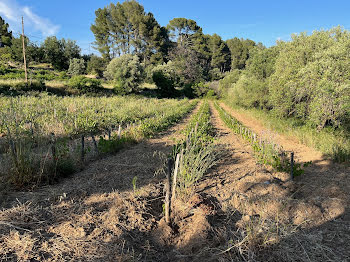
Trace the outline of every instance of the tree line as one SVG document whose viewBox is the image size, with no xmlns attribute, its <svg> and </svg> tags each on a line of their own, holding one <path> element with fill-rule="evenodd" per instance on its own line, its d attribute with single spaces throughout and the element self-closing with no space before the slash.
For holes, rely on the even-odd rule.
<svg viewBox="0 0 350 262">
<path fill-rule="evenodd" d="M 27 62 L 48 63 L 52 65 L 53 69 L 60 71 L 66 71 L 70 70 L 73 74 L 92 72 L 102 75 L 101 69 L 104 65 L 103 61 L 100 57 L 93 55 L 81 55 L 81 49 L 77 44 L 75 40 L 67 39 L 59 39 L 55 36 L 49 36 L 41 43 L 39 45 L 33 42 L 26 36 L 24 36 L 24 40 L 26 51 L 26 58 Z M 0 74 L 6 74 L 9 62 L 16 62 L 23 63 L 22 35 L 16 38 L 9 29 L 9 25 L 0 16 Z"/>
<path fill-rule="evenodd" d="M 276 45 L 269 48 L 257 46 L 253 47 L 245 64 L 245 69 L 234 69 L 220 81 L 221 92 L 232 102 L 241 106 L 249 108 L 257 108 L 269 111 L 280 117 L 297 119 L 301 125 L 309 125 L 320 130 L 327 128 L 350 131 L 350 32 L 340 27 L 336 27 L 329 30 L 314 31 L 311 35 L 305 33 L 293 34 L 291 41 L 278 41 Z"/>
<path fill-rule="evenodd" d="M 116 81 L 116 89 L 121 90 L 123 86 L 127 86 L 127 92 L 137 91 L 140 81 L 153 81 L 164 96 L 171 96 L 177 93 L 174 87 L 182 87 L 188 96 L 194 96 L 195 87 L 204 82 L 220 79 L 228 72 L 233 69 L 243 69 L 249 56 L 249 50 L 253 47 L 262 45 L 249 40 L 235 38 L 225 41 L 217 34 L 209 35 L 203 33 L 203 29 L 193 19 L 181 18 L 175 18 L 169 21 L 168 26 L 161 26 L 151 12 L 145 12 L 144 7 L 134 0 L 108 5 L 95 11 L 96 17 L 91 29 L 95 37 L 95 47 L 101 54 L 107 65 L 105 76 L 109 79 Z M 138 74 L 142 71 L 142 77 Z M 119 65 L 123 65 L 123 70 Z"/>
</svg>

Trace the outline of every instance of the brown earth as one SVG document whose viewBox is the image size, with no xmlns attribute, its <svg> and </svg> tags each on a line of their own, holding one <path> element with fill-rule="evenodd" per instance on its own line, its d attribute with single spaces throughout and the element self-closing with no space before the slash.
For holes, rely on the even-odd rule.
<svg viewBox="0 0 350 262">
<path fill-rule="evenodd" d="M 186 125 L 190 116 L 187 116 L 182 122 L 159 135 L 155 138 L 147 140 L 123 150 L 115 155 L 87 164 L 86 168 L 81 172 L 55 185 L 46 186 L 32 192 L 8 192 L 2 202 L 3 209 L 0 213 L 0 261 L 127 261 L 140 259 L 139 254 L 144 261 L 162 261 L 170 259 L 164 251 L 165 247 L 158 245 L 150 232 L 157 227 L 158 222 L 162 217 L 164 162 L 167 156 L 171 153 L 172 147 L 179 138 L 183 136 L 181 131 Z M 137 177 L 135 188 L 132 181 Z M 199 109 L 199 104 L 194 111 Z"/>
<path fill-rule="evenodd" d="M 216 135 L 215 143 L 220 154 L 217 163 L 196 186 L 196 193 L 185 203 L 179 198 L 173 205 L 172 222 L 169 226 L 163 219 L 163 203 L 164 163 L 176 140 L 182 137 L 181 131 L 187 124 L 189 117 L 163 134 L 125 149 L 114 155 L 88 164 L 85 170 L 57 184 L 41 188 L 34 192 L 12 192 L 7 197 L 0 212 L 0 260 L 5 261 L 305 261 L 348 261 L 350 257 L 350 229 L 346 194 L 342 195 L 337 187 L 344 190 L 340 181 L 332 180 L 332 190 L 313 188 L 306 174 L 293 183 L 288 174 L 275 172 L 270 168 L 256 163 L 250 146 L 232 133 L 220 119 L 216 110 L 211 105 L 212 121 Z M 137 177 L 135 188 L 132 182 Z M 328 168 L 328 164 L 321 167 Z M 328 170 L 335 173 L 339 171 Z"/>
<path fill-rule="evenodd" d="M 296 189 L 293 198 L 311 204 L 319 210 L 313 214 L 319 217 L 318 221 L 310 226 L 311 231 L 319 233 L 324 242 L 328 243 L 332 249 L 350 260 L 350 207 L 349 209 L 350 200 L 348 192 L 350 192 L 350 168 L 341 164 L 334 163 L 323 155 L 322 153 L 312 148 L 306 146 L 298 142 L 296 138 L 279 134 L 270 129 L 266 128 L 262 122 L 257 119 L 234 110 L 223 103 L 219 104 L 229 113 L 245 125 L 257 133 L 264 135 L 269 134 L 273 136 L 276 142 L 286 150 L 295 152 L 296 160 L 300 162 L 305 162 L 312 161 L 311 165 L 305 168 L 305 174 L 296 178 L 294 182 Z M 304 203 L 300 208 L 304 209 Z M 309 214 L 305 218 L 310 219 Z"/>
</svg>

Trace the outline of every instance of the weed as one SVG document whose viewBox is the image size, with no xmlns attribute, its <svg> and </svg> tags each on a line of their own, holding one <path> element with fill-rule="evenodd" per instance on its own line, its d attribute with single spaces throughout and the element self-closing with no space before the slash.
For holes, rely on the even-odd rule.
<svg viewBox="0 0 350 262">
<path fill-rule="evenodd" d="M 137 180 L 137 176 L 134 176 L 132 180 L 133 190 L 134 194 L 138 193 L 137 192 L 137 183 L 136 185 Z"/>
</svg>

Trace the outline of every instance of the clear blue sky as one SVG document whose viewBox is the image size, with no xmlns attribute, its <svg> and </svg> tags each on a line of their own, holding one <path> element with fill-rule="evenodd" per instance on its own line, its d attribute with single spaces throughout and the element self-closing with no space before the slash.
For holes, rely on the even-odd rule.
<svg viewBox="0 0 350 262">
<path fill-rule="evenodd" d="M 203 29 L 206 34 L 218 33 L 223 39 L 238 37 L 249 38 L 257 42 L 261 42 L 267 46 L 275 45 L 276 39 L 289 40 L 291 33 L 310 32 L 317 29 L 328 29 L 334 26 L 341 25 L 350 30 L 350 0 L 336 0 L 329 1 L 321 0 L 293 0 L 267 1 L 259 0 L 241 1 L 233 0 L 218 0 L 214 1 L 206 0 L 176 0 L 172 1 L 158 0 L 140 0 L 146 11 L 153 13 L 160 24 L 164 26 L 172 19 L 176 17 L 183 17 L 195 20 Z M 86 54 L 93 49 L 88 45 L 95 40 L 90 30 L 90 26 L 94 21 L 95 16 L 94 11 L 116 1 L 104 0 L 15 0 L 0 0 L 0 15 L 8 22 L 15 33 L 20 31 L 20 16 L 24 15 L 26 25 L 25 30 L 32 40 L 40 42 L 48 35 L 54 34 L 61 38 L 68 38 L 76 40 Z"/>
</svg>

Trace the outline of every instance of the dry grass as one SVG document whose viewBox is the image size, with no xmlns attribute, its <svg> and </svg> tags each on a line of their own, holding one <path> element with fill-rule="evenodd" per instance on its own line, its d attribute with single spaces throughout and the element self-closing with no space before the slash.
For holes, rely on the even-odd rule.
<svg viewBox="0 0 350 262">
<path fill-rule="evenodd" d="M 249 149 L 227 131 L 219 121 L 218 115 L 214 113 L 212 123 L 218 132 L 216 142 L 223 152 L 220 161 L 195 187 L 196 193 L 186 202 L 178 198 L 175 204 L 171 225 L 166 224 L 163 217 L 163 173 L 154 171 L 161 169 L 161 162 L 172 149 L 174 132 L 166 134 L 164 138 L 159 138 L 139 144 L 115 156 L 93 164 L 85 171 L 63 184 L 45 188 L 41 192 L 25 193 L 33 203 L 18 204 L 0 211 L 0 260 L 15 261 L 19 260 L 46 261 L 223 261 L 347 261 L 350 256 L 348 246 L 350 242 L 348 222 L 335 218 L 343 213 L 341 205 L 331 210 L 324 206 L 320 207 L 311 201 L 297 197 L 299 188 L 293 183 L 288 181 L 288 174 L 271 172 L 257 165 Z M 133 188 L 132 179 L 137 176 L 137 195 Z M 334 246 L 334 241 L 343 240 L 343 245 Z M 181 124 L 181 129 L 187 125 Z M 334 200 L 331 205 L 336 206 Z"/>
<path fill-rule="evenodd" d="M 0 85 L 15 85 L 21 83 L 25 82 L 24 81 L 24 79 L 0 79 Z"/>
<path fill-rule="evenodd" d="M 52 80 L 48 81 L 45 81 L 45 85 L 48 87 L 53 88 L 63 88 L 63 89 L 67 87 L 67 81 L 65 80 Z"/>
</svg>

